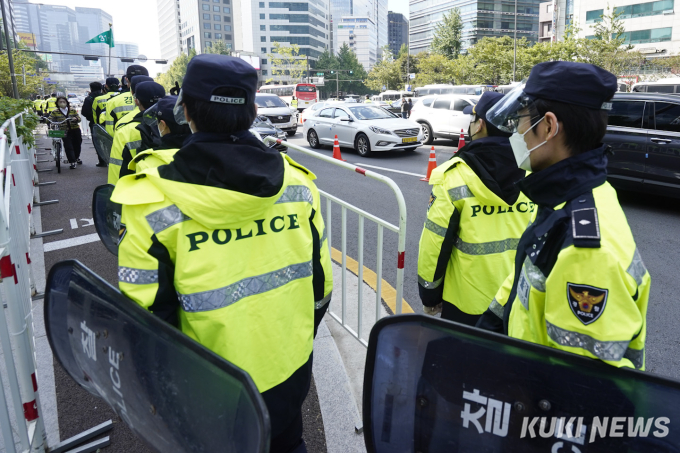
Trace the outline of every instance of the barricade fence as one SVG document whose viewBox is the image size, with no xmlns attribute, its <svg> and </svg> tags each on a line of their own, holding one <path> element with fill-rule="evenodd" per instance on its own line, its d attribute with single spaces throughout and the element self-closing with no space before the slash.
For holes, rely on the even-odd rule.
<svg viewBox="0 0 680 453">
<path fill-rule="evenodd" d="M 34 202 L 34 188 L 37 183 L 36 151 L 33 147 L 29 148 L 17 134 L 16 125 L 23 125 L 23 112 L 7 120 L 0 128 L 0 170 L 2 174 L 2 197 L 0 201 L 0 277 L 2 285 L 2 301 L 6 308 L 0 310 L 0 340 L 7 372 L 6 377 L 10 395 L 5 395 L 4 382 L 0 382 L 0 431 L 6 453 L 25 452 L 41 453 L 45 451 L 46 439 L 38 390 L 37 368 L 32 310 L 32 296 L 35 292 L 35 280 L 32 275 L 30 253 L 30 239 L 35 230 L 32 220 L 32 210 Z M 9 414 L 15 415 L 13 422 Z"/>
<path fill-rule="evenodd" d="M 369 344 L 365 338 L 371 326 L 367 325 L 365 317 L 375 312 L 375 322 L 383 316 L 382 301 L 385 292 L 383 286 L 383 275 L 384 235 L 386 230 L 398 234 L 397 250 L 386 251 L 394 256 L 394 268 L 396 272 L 395 301 L 394 313 L 401 314 L 403 309 L 403 286 L 407 214 L 405 201 L 402 192 L 393 180 L 383 175 L 287 142 L 266 136 L 265 143 L 276 143 L 347 170 L 364 176 L 385 185 L 391 189 L 396 199 L 399 210 L 399 224 L 395 225 L 383 219 L 326 192 L 320 190 L 320 194 L 325 201 L 325 222 L 327 242 L 331 255 L 341 266 L 340 310 L 336 311 L 337 303 L 332 303 L 328 313 L 365 347 Z M 364 268 L 365 235 L 367 222 L 376 228 L 375 242 L 376 252 L 375 270 L 368 270 Z M 354 259 L 347 254 L 348 217 L 350 213 L 356 220 L 357 255 Z M 333 250 L 332 233 L 335 227 L 332 215 L 336 209 L 340 209 L 341 215 L 340 226 L 340 251 Z M 367 272 L 371 274 L 370 279 L 371 286 L 375 293 L 374 301 L 365 301 L 364 286 L 368 283 Z M 356 297 L 349 288 L 355 286 L 350 284 L 351 276 L 348 272 L 348 261 L 352 262 L 352 271 L 356 276 L 357 286 Z M 366 310 L 365 303 L 374 303 L 374 310 Z M 334 301 L 339 289 L 334 285 Z M 351 301 L 349 295 L 351 291 L 352 295 Z"/>
</svg>

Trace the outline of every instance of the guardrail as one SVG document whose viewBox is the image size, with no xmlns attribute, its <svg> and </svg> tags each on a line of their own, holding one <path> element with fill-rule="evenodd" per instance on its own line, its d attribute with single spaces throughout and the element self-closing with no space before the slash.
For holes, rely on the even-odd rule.
<svg viewBox="0 0 680 453">
<path fill-rule="evenodd" d="M 328 313 L 365 347 L 369 344 L 362 338 L 364 331 L 362 286 L 364 282 L 364 220 L 374 222 L 377 226 L 376 286 L 375 309 L 376 322 L 381 316 L 382 283 L 383 267 L 383 242 L 384 228 L 399 234 L 396 257 L 396 297 L 395 314 L 402 314 L 406 230 L 407 216 L 405 200 L 401 191 L 393 180 L 383 175 L 340 160 L 335 159 L 273 137 L 267 137 L 263 140 L 268 144 L 278 144 L 339 167 L 362 175 L 386 185 L 394 192 L 399 209 L 399 226 L 395 225 L 321 190 L 319 194 L 326 199 L 326 228 L 329 253 L 332 249 L 331 243 L 332 219 L 332 204 L 335 203 L 341 207 L 341 265 L 342 271 L 341 282 L 341 311 L 339 315 L 329 309 Z M 352 329 L 348 324 L 347 307 L 347 213 L 348 209 L 358 215 L 359 219 L 357 236 L 358 240 L 357 275 L 359 284 L 357 294 L 357 330 Z"/>
</svg>

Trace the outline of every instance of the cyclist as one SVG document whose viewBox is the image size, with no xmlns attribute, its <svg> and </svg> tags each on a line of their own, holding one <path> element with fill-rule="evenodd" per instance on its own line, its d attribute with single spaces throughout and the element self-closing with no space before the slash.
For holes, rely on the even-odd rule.
<svg viewBox="0 0 680 453">
<path fill-rule="evenodd" d="M 79 124 L 80 120 L 80 116 L 75 109 L 71 108 L 68 99 L 62 95 L 56 98 L 56 108 L 49 113 L 48 120 L 54 123 L 58 123 L 69 120 L 59 125 L 59 128 L 66 131 L 66 135 L 62 140 L 65 152 L 71 169 L 75 169 L 77 163 L 82 164 L 80 158 L 82 140 L 82 136 Z"/>
</svg>

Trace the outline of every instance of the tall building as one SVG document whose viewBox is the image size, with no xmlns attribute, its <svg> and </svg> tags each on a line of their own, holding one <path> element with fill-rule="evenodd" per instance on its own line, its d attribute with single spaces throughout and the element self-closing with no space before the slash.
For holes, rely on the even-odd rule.
<svg viewBox="0 0 680 453">
<path fill-rule="evenodd" d="M 388 45 L 388 19 L 387 0 L 330 0 L 330 18 L 333 38 L 332 45 L 332 51 L 337 54 L 344 43 L 350 43 L 342 38 L 348 34 L 346 33 L 339 34 L 339 26 L 344 23 L 344 18 L 352 17 L 359 18 L 367 18 L 374 24 L 376 37 L 375 48 L 370 49 L 370 52 L 375 53 L 378 58 L 381 56 L 383 47 Z"/>
<path fill-rule="evenodd" d="M 444 14 L 455 8 L 459 8 L 463 22 L 462 39 L 462 49 L 466 49 L 485 37 L 514 36 L 515 16 L 517 20 L 517 38 L 526 38 L 531 42 L 536 42 L 538 38 L 539 12 L 539 0 L 522 0 L 517 2 L 517 12 L 514 1 L 498 0 L 475 0 L 471 3 L 466 0 L 447 0 L 440 3 L 417 0 L 409 0 L 410 16 L 410 27 L 409 31 L 410 53 L 415 54 L 429 49 L 433 38 L 433 34 L 438 24 L 442 21 Z"/>
<path fill-rule="evenodd" d="M 203 53 L 217 42 L 223 42 L 228 50 L 234 48 L 234 26 L 233 17 L 239 17 L 233 15 L 231 0 L 179 0 L 179 7 L 180 33 L 181 51 L 187 52 L 193 49 L 198 53 Z M 162 31 L 168 31 L 167 27 Z"/>
<path fill-rule="evenodd" d="M 338 26 L 338 41 L 347 43 L 349 47 L 356 55 L 358 60 L 367 72 L 377 62 L 377 28 L 375 23 L 371 18 L 351 16 L 342 18 Z"/>
<path fill-rule="evenodd" d="M 409 35 L 409 22 L 403 14 L 390 11 L 388 13 L 388 40 L 391 53 L 396 56 L 401 48 L 404 44 L 408 45 Z"/>
<path fill-rule="evenodd" d="M 169 65 L 182 52 L 181 31 L 181 25 L 182 21 L 181 17 L 180 0 L 157 0 L 158 20 L 161 58 L 168 61 Z"/>
<path fill-rule="evenodd" d="M 647 58 L 659 58 L 680 53 L 680 17 L 674 13 L 674 0 L 665 0 L 634 3 L 630 1 L 617 2 L 613 10 L 622 14 L 618 17 L 626 30 L 623 36 L 626 44 L 633 45 L 635 50 L 645 54 Z M 607 14 L 607 9 L 610 4 L 605 0 L 559 0 L 555 2 L 556 8 L 556 19 L 555 23 L 556 39 L 561 40 L 567 26 L 573 22 L 579 30 L 579 37 L 593 38 L 595 34 L 594 27 L 600 21 L 603 14 Z"/>
<path fill-rule="evenodd" d="M 239 18 L 234 39 L 234 50 L 240 54 L 259 58 L 261 63 L 261 79 L 286 83 L 291 81 L 289 77 L 284 75 L 273 76 L 269 55 L 274 53 L 274 42 L 284 46 L 295 44 L 299 46 L 299 55 L 308 57 L 313 68 L 313 61 L 329 48 L 330 38 L 328 0 L 303 0 L 296 2 L 234 0 L 234 15 Z"/>
</svg>

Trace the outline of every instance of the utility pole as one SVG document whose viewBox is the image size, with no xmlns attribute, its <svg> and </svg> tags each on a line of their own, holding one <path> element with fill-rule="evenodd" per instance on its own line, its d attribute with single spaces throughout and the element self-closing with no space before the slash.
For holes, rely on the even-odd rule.
<svg viewBox="0 0 680 453">
<path fill-rule="evenodd" d="M 23 84 L 25 87 L 26 83 L 26 70 L 25 65 L 22 65 L 23 80 Z"/>
<path fill-rule="evenodd" d="M 109 43 L 108 56 L 108 71 L 109 75 L 107 76 L 111 77 L 112 75 L 111 66 L 111 43 Z M 110 33 L 110 39 L 113 40 L 112 29 L 112 23 L 109 23 Z"/>
<path fill-rule="evenodd" d="M 19 99 L 19 95 L 15 72 L 14 67 L 14 63 L 12 54 L 12 50 L 10 42 L 8 24 L 6 19 L 5 4 L 5 0 L 0 0 L 0 8 L 2 8 L 2 18 L 6 42 L 6 48 L 8 53 L 8 57 L 9 69 L 13 88 L 13 92 L 14 98 Z"/>
<path fill-rule="evenodd" d="M 516 67 L 517 45 L 517 0 L 515 0 L 515 8 L 514 29 L 514 46 L 513 67 L 513 82 L 516 81 Z"/>
</svg>

